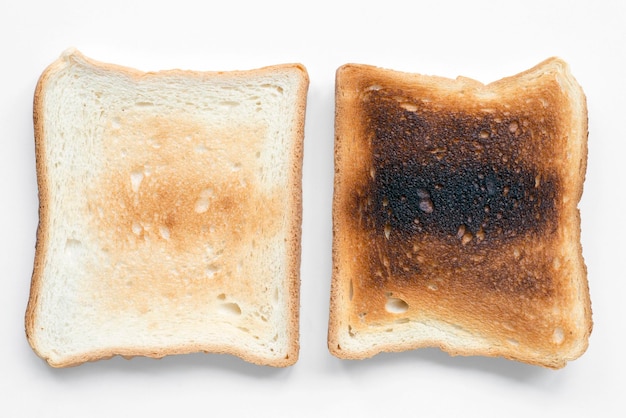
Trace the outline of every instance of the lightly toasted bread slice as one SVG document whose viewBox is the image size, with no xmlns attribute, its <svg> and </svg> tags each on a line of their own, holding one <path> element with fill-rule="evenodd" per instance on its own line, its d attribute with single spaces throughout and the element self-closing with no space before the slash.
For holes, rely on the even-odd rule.
<svg viewBox="0 0 626 418">
<path fill-rule="evenodd" d="M 587 116 L 585 95 L 562 60 L 553 57 L 527 71 L 486 85 L 464 77 L 453 79 L 398 72 L 365 65 L 348 64 L 338 69 L 336 76 L 336 104 L 335 183 L 333 207 L 333 268 L 328 343 L 331 353 L 340 358 L 363 359 L 385 351 L 401 351 L 434 345 L 453 355 L 499 356 L 549 368 L 560 368 L 586 351 L 592 326 L 590 300 L 580 238 L 579 200 L 582 194 L 587 155 Z"/>
<path fill-rule="evenodd" d="M 309 79 L 305 68 L 299 64 L 287 64 L 246 71 L 206 72 L 174 70 L 148 73 L 92 60 L 70 49 L 44 71 L 35 90 L 34 111 L 37 172 L 40 204 L 34 269 L 26 319 L 27 338 L 36 353 L 56 368 L 120 355 L 157 357 L 194 352 L 229 353 L 256 364 L 283 367 L 297 362 L 299 347 L 299 304 L 301 233 L 301 173 L 306 99 Z"/>
</svg>

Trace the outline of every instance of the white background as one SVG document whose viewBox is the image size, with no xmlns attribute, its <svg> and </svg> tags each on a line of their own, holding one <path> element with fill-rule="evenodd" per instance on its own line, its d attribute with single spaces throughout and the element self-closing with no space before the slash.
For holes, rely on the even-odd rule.
<svg viewBox="0 0 626 418">
<path fill-rule="evenodd" d="M 75 417 L 147 416 L 465 416 L 626 416 L 624 342 L 626 311 L 626 157 L 626 1 L 410 1 L 233 1 L 69 1 L 0 0 L 0 279 L 0 415 L 10 417 L 52 416 Z M 294 367 L 279 369 L 255 366 L 230 356 L 197 354 L 169 357 L 161 360 L 116 358 L 62 370 L 53 369 L 35 355 L 25 339 L 23 320 L 30 286 L 38 212 L 32 120 L 32 95 L 38 77 L 45 67 L 70 45 L 92 58 L 147 70 L 178 68 L 202 70 L 248 69 L 277 63 L 300 62 L 307 66 L 311 80 L 307 110 L 303 185 L 304 196 L 300 359 Z M 589 163 L 582 204 L 582 237 L 593 306 L 594 327 L 588 351 L 560 372 L 498 359 L 451 357 L 436 349 L 381 355 L 365 361 L 341 361 L 328 354 L 326 343 L 331 267 L 331 210 L 333 167 L 334 72 L 342 63 L 359 62 L 414 72 L 452 77 L 463 75 L 487 82 L 525 70 L 554 54 L 565 59 L 587 94 L 589 111 Z"/>
</svg>

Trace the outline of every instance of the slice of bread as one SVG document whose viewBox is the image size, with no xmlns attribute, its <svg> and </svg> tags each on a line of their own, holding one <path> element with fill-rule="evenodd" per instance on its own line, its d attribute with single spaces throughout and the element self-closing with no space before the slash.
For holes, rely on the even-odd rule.
<svg viewBox="0 0 626 418">
<path fill-rule="evenodd" d="M 429 346 L 439 347 L 453 355 L 497 356 L 558 369 L 585 352 L 592 326 L 590 300 L 580 238 L 579 200 L 582 194 L 587 155 L 587 116 L 585 95 L 562 60 L 553 57 L 523 73 L 486 85 L 464 77 L 452 79 L 397 72 L 364 65 L 346 65 L 338 69 L 336 81 L 336 113 L 335 184 L 333 208 L 333 271 L 328 343 L 330 351 L 339 358 L 362 359 L 384 351 L 400 351 Z"/>
<path fill-rule="evenodd" d="M 274 366 L 289 366 L 297 361 L 299 346 L 299 274 L 301 243 L 301 172 L 308 75 L 302 64 L 280 65 L 248 71 L 219 72 L 167 71 L 148 73 L 94 61 L 70 49 L 43 72 L 35 92 L 34 117 L 40 216 L 30 298 L 26 315 L 26 335 L 36 353 L 57 368 L 119 355 L 156 357 L 201 351 L 232 354 L 252 363 Z"/>
</svg>

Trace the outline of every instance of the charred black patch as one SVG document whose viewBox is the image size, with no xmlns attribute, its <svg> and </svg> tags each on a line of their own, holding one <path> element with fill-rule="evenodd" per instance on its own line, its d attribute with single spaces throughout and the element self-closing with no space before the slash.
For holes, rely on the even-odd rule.
<svg viewBox="0 0 626 418">
<path fill-rule="evenodd" d="M 538 174 L 530 171 L 517 171 L 495 166 L 483 166 L 467 161 L 462 167 L 437 163 L 421 165 L 411 162 L 407 164 L 388 164 L 381 167 L 363 197 L 370 203 L 364 207 L 377 229 L 389 227 L 398 232 L 408 233 L 423 232 L 434 234 L 456 235 L 460 228 L 475 235 L 483 233 L 489 239 L 511 237 L 528 232 L 537 232 L 544 228 L 547 221 L 554 218 L 555 212 L 556 182 L 553 178 L 539 180 Z M 538 181 L 541 185 L 536 187 Z"/>
<path fill-rule="evenodd" d="M 419 233 L 461 237 L 466 234 L 477 238 L 474 242 L 492 242 L 530 233 L 539 233 L 554 226 L 557 214 L 556 199 L 560 188 L 556 174 L 533 166 L 521 160 L 519 153 L 522 147 L 533 146 L 530 130 L 525 128 L 523 115 L 473 115 L 460 112 L 443 114 L 415 103 L 404 107 L 398 97 L 378 92 L 367 100 L 368 120 L 364 121 L 371 128 L 372 168 L 369 183 L 355 191 L 356 206 L 361 220 L 368 228 L 383 232 L 392 230 L 403 235 Z"/>
</svg>

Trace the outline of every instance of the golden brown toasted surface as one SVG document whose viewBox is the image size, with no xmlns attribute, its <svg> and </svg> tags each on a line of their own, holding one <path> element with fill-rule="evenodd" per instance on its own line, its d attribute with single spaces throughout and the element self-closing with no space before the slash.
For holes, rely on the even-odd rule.
<svg viewBox="0 0 626 418">
<path fill-rule="evenodd" d="M 115 295 L 100 299 L 115 304 L 108 309 L 119 309 L 126 305 L 135 309 L 147 309 L 164 295 L 169 299 L 205 305 L 207 300 L 198 295 L 224 288 L 246 299 L 255 294 L 255 290 L 245 286 L 247 281 L 234 279 L 254 272 L 242 272 L 255 235 L 267 238 L 282 232 L 281 215 L 289 198 L 287 190 L 276 188 L 268 191 L 259 186 L 256 174 L 262 169 L 260 158 L 265 136 L 265 126 L 243 126 L 223 132 L 208 129 L 187 115 L 160 117 L 124 113 L 104 130 L 105 158 L 109 163 L 99 182 L 92 184 L 87 195 L 88 208 L 93 230 L 99 231 L 99 244 L 114 262 L 107 263 L 112 271 L 98 266 L 91 274 L 100 278 L 92 282 L 102 287 L 96 293 L 115 291 Z M 210 146 L 222 147 L 222 152 L 208 151 Z M 221 138 L 219 143 L 207 141 L 207 138 Z M 128 271 L 135 271 L 137 277 L 128 277 Z M 144 140 L 131 140 L 138 137 Z"/>
<path fill-rule="evenodd" d="M 572 109 L 556 77 L 538 75 L 516 91 L 516 79 L 506 79 L 488 86 L 464 78 L 453 80 L 400 73 L 367 66 L 349 65 L 340 68 L 337 75 L 336 170 L 334 213 L 334 269 L 329 348 L 342 357 L 338 334 L 348 323 L 351 336 L 383 326 L 433 318 L 490 339 L 494 345 L 513 345 L 540 351 L 551 351 L 557 346 L 576 344 L 581 335 L 568 331 L 578 327 L 569 316 L 572 299 L 571 276 L 579 276 L 584 268 L 580 254 L 572 253 L 568 240 L 579 241 L 577 204 L 581 194 L 587 146 L 569 145 Z M 405 346 L 437 345 L 437 341 L 413 342 Z M 581 154 L 579 160 L 571 161 L 572 149 Z M 586 142 L 586 113 L 583 134 Z M 449 351 L 464 352 L 449 346 Z"/>
</svg>

